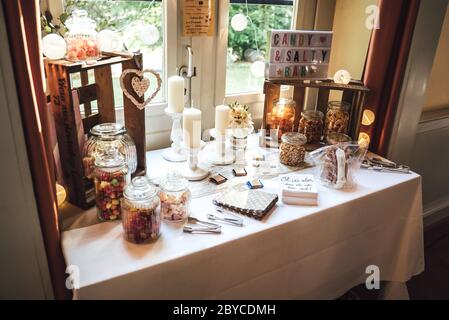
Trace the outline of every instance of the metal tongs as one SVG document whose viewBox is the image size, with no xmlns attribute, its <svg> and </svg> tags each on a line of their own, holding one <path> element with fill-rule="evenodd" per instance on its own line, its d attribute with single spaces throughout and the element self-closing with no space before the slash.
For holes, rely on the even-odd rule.
<svg viewBox="0 0 449 320">
<path fill-rule="evenodd" d="M 189 233 L 221 233 L 221 226 L 217 224 L 199 220 L 199 219 L 192 217 L 188 217 L 188 224 L 184 226 L 183 231 Z"/>
<path fill-rule="evenodd" d="M 220 207 L 216 206 L 216 211 L 220 213 L 221 215 L 212 214 L 212 213 L 207 214 L 208 219 L 215 221 L 218 221 L 230 224 L 236 226 L 243 226 L 243 219 L 240 217 L 236 216 L 228 211 Z"/>
<path fill-rule="evenodd" d="M 367 158 L 363 161 L 361 167 L 367 169 L 378 171 L 388 171 L 402 173 L 410 173 L 410 167 L 403 165 L 399 165 L 391 161 L 387 161 L 380 158 L 375 157 L 371 158 L 372 159 Z"/>
</svg>

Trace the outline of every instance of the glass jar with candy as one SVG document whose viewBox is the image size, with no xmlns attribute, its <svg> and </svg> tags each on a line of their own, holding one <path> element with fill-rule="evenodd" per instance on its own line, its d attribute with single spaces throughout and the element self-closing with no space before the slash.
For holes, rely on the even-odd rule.
<svg viewBox="0 0 449 320">
<path fill-rule="evenodd" d="M 189 215 L 189 209 L 191 194 L 190 190 L 188 188 L 188 181 L 179 174 L 181 173 L 175 172 L 168 173 L 164 179 L 160 183 L 160 188 L 159 197 L 161 201 L 161 212 L 164 220 L 176 222 L 184 221 Z"/>
<path fill-rule="evenodd" d="M 271 111 L 266 116 L 268 125 L 270 129 L 278 130 L 278 134 L 279 138 L 286 132 L 293 132 L 294 128 L 295 113 L 296 105 L 295 101 L 291 99 L 281 98 L 273 101 L 273 107 Z"/>
<path fill-rule="evenodd" d="M 317 144 L 322 140 L 324 123 L 323 124 L 323 119 L 324 115 L 321 111 L 313 110 L 307 110 L 302 112 L 301 117 L 299 124 L 298 132 L 304 134 L 307 139 L 307 143 L 312 144 Z"/>
<path fill-rule="evenodd" d="M 121 218 L 121 212 L 120 201 L 123 196 L 123 192 L 126 184 L 127 168 L 124 156 L 117 152 L 112 152 L 99 157 L 95 161 L 94 179 L 97 211 L 98 220 L 102 221 L 115 220 Z"/>
<path fill-rule="evenodd" d="M 122 124 L 114 123 L 103 123 L 93 127 L 90 131 L 90 137 L 84 146 L 83 155 L 83 164 L 86 177 L 91 180 L 93 172 L 95 159 L 111 152 L 111 150 L 116 150 L 122 154 L 125 157 L 128 168 L 128 173 L 132 174 L 136 171 L 137 165 L 137 155 L 135 143 L 130 136 L 126 133 L 126 129 Z"/>
<path fill-rule="evenodd" d="M 96 24 L 93 20 L 89 18 L 87 13 L 85 10 L 75 9 L 65 23 L 68 30 L 64 35 L 67 45 L 66 59 L 73 62 L 89 62 L 93 63 L 101 57 L 97 36 L 96 28 Z"/>
<path fill-rule="evenodd" d="M 157 188 L 150 184 L 146 177 L 139 177 L 134 177 L 130 184 L 125 189 L 124 196 L 121 200 L 121 205 L 122 223 L 125 239 L 134 243 L 142 243 L 157 239 L 160 234 L 161 220 L 160 201 L 157 192 Z"/>
<path fill-rule="evenodd" d="M 325 121 L 325 135 L 326 137 L 333 132 L 346 134 L 348 129 L 350 117 L 349 113 L 350 105 L 349 103 L 341 101 L 332 101 L 334 102 L 329 102 L 328 107 L 326 114 Z"/>
</svg>

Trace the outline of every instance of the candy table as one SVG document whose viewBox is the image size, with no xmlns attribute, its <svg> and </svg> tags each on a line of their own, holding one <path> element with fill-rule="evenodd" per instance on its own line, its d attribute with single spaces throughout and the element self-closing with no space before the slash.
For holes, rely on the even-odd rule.
<svg viewBox="0 0 449 320">
<path fill-rule="evenodd" d="M 351 191 L 338 191 L 319 186 L 318 207 L 292 206 L 279 203 L 265 220 L 260 222 L 244 216 L 244 227 L 223 225 L 221 235 L 198 235 L 182 233 L 182 224 L 163 223 L 161 236 L 156 242 L 142 245 L 131 244 L 123 239 L 121 221 L 95 223 L 95 208 L 82 212 L 69 205 L 61 211 L 62 245 L 67 265 L 79 276 L 75 282 L 74 297 L 81 299 L 335 299 L 353 287 L 366 281 L 372 274 L 366 272 L 378 268 L 379 280 L 394 283 L 406 294 L 405 282 L 424 269 L 421 177 L 415 174 L 380 173 L 361 169 L 357 174 L 358 187 Z M 146 153 L 149 175 L 159 174 L 180 165 L 166 162 L 162 157 L 163 149 Z M 213 212 L 212 200 L 215 194 L 192 199 L 192 215 L 205 221 L 208 212 Z M 264 181 L 265 191 L 278 193 L 278 178 Z M 257 136 L 249 140 L 250 149 L 256 149 Z M 301 173 L 312 173 L 314 168 L 307 168 Z"/>
</svg>

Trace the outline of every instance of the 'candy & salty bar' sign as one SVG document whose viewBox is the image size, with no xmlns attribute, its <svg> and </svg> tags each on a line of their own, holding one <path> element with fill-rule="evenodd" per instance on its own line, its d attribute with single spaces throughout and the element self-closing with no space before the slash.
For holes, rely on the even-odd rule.
<svg viewBox="0 0 449 320">
<path fill-rule="evenodd" d="M 325 79 L 328 77 L 328 69 L 333 33 L 330 31 L 310 31 L 288 30 L 271 30 L 268 36 L 269 43 L 267 52 L 268 56 L 266 67 L 266 79 L 273 79 L 310 80 Z"/>
</svg>

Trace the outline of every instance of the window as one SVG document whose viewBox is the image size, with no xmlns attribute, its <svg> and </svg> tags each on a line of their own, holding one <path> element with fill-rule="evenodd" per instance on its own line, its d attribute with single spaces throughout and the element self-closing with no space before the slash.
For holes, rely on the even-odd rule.
<svg viewBox="0 0 449 320">
<path fill-rule="evenodd" d="M 143 55 L 143 68 L 150 68 L 159 72 L 164 80 L 164 45 L 163 4 L 161 0 L 133 1 L 83 0 L 67 0 L 65 3 L 65 11 L 70 12 L 75 8 L 87 10 L 90 18 L 96 21 L 98 31 L 107 29 L 113 31 L 119 35 L 127 49 L 131 51 L 135 51 L 140 50 Z M 120 88 L 119 79 L 122 71 L 121 66 L 118 64 L 112 66 L 112 70 L 114 91 L 114 95 L 116 106 L 123 106 L 123 95 Z M 164 86 L 151 103 L 164 102 Z M 72 79 L 75 87 L 80 86 L 81 82 L 79 74 Z M 156 87 L 156 83 L 152 80 L 149 92 Z M 93 82 L 93 75 L 91 72 L 89 76 L 91 82 Z"/>
<path fill-rule="evenodd" d="M 226 95 L 261 91 L 264 79 L 263 66 L 266 47 L 267 31 L 271 29 L 290 29 L 292 24 L 293 10 L 293 0 L 230 0 L 229 11 L 229 24 L 227 52 L 226 85 Z M 246 20 L 247 26 L 242 31 L 237 31 L 240 27 L 244 26 Z M 241 17 L 241 21 L 237 20 Z"/>
</svg>

